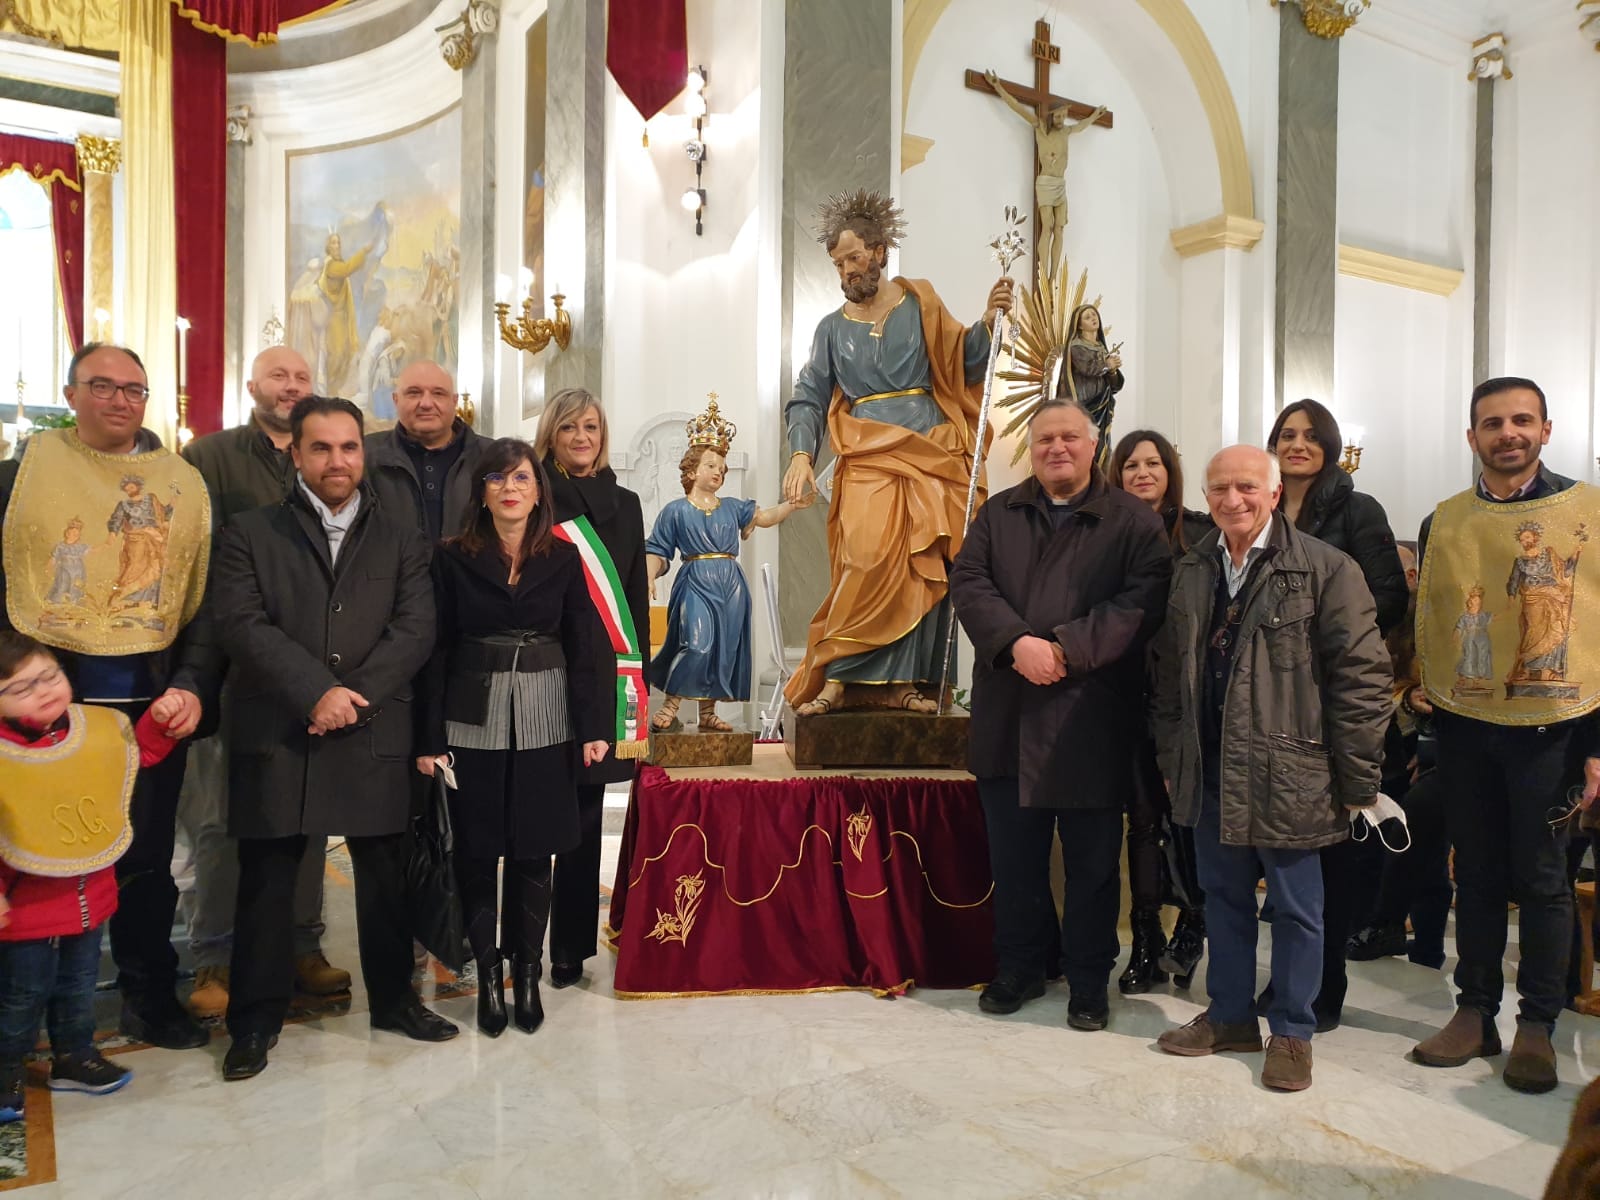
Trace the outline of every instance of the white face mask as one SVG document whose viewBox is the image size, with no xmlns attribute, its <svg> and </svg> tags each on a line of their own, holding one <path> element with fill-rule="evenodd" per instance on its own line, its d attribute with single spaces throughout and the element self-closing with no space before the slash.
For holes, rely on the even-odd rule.
<svg viewBox="0 0 1600 1200">
<path fill-rule="evenodd" d="M 1373 805 L 1355 810 L 1351 815 L 1352 839 L 1362 843 L 1374 831 L 1385 848 L 1395 853 L 1403 853 L 1411 847 L 1411 841 L 1406 814 L 1397 802 L 1383 793 L 1379 793 Z M 1383 823 L 1391 819 L 1397 820 L 1405 834 L 1405 845 L 1398 847 L 1389 844 L 1382 828 Z"/>
</svg>

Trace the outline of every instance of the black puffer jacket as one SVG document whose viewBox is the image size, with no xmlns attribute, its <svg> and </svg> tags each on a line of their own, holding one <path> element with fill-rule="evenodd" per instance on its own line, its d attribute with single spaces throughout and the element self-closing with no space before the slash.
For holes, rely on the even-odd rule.
<svg viewBox="0 0 1600 1200">
<path fill-rule="evenodd" d="M 1340 469 L 1324 475 L 1306 496 L 1296 528 L 1347 554 L 1357 562 L 1375 601 L 1379 631 L 1385 636 L 1404 619 L 1409 596 L 1404 568 L 1398 555 L 1395 538 L 1382 505 L 1370 495 L 1355 491 L 1351 477 Z"/>
</svg>

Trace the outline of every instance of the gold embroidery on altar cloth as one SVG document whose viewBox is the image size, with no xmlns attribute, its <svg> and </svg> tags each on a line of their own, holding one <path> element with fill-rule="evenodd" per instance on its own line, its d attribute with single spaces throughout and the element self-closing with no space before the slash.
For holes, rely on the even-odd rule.
<svg viewBox="0 0 1600 1200">
<path fill-rule="evenodd" d="M 704 829 L 696 823 L 688 822 L 673 827 L 661 852 L 643 859 L 636 874 L 629 879 L 630 896 L 642 880 L 647 869 L 668 854 L 679 832 L 687 829 L 699 834 L 702 842 L 704 863 L 719 872 L 723 876 L 722 891 L 726 898 L 737 907 L 750 907 L 768 900 L 781 884 L 786 873 L 797 868 L 804 859 L 806 838 L 814 831 L 822 835 L 832 849 L 833 841 L 828 832 L 814 823 L 802 831 L 800 852 L 793 863 L 780 864 L 777 877 L 766 891 L 753 899 L 739 900 L 728 891 L 726 883 L 726 865 L 709 859 L 709 843 Z M 981 897 L 971 903 L 958 903 L 945 900 L 935 890 L 929 877 L 920 846 L 912 834 L 892 829 L 887 833 L 890 840 L 889 849 L 880 861 L 887 863 L 894 855 L 893 838 L 902 838 L 910 842 L 916 854 L 926 888 L 931 898 L 942 907 L 953 909 L 971 909 L 980 907 L 988 901 L 993 892 L 992 881 Z M 852 899 L 870 900 L 883 897 L 888 891 L 887 885 L 875 893 L 857 893 L 845 888 L 845 894 Z M 842 859 L 832 858 L 832 865 L 843 868 Z"/>
<path fill-rule="evenodd" d="M 861 809 L 848 817 L 846 821 L 846 832 L 850 848 L 858 862 L 862 862 L 864 845 L 873 825 L 873 819 L 864 801 Z"/>
<path fill-rule="evenodd" d="M 685 946 L 695 923 L 699 907 L 704 895 L 703 869 L 691 876 L 687 875 L 679 876 L 674 891 L 675 912 L 670 914 L 658 909 L 656 927 L 645 937 L 653 938 L 662 944 L 677 942 Z"/>
<path fill-rule="evenodd" d="M 14 628 L 55 648 L 94 655 L 130 655 L 166 650 L 200 607 L 209 564 L 211 515 L 208 492 L 198 471 L 167 449 L 123 455 L 99 453 L 85 446 L 73 430 L 41 430 L 32 435 L 19 467 L 2 535 L 7 612 Z"/>
</svg>

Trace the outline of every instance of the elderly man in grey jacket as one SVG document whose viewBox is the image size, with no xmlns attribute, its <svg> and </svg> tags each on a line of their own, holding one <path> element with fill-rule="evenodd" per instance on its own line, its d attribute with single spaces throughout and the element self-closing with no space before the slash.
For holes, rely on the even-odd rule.
<svg viewBox="0 0 1600 1200">
<path fill-rule="evenodd" d="M 1275 1090 L 1298 1091 L 1311 1085 L 1312 1006 L 1321 981 L 1323 892 L 1318 849 L 1348 837 L 1353 814 L 1375 802 L 1386 726 L 1391 709 L 1389 658 L 1377 628 L 1375 606 L 1358 565 L 1344 554 L 1299 532 L 1276 510 L 1282 488 L 1277 462 L 1259 448 L 1236 446 L 1219 452 L 1206 467 L 1206 494 L 1218 530 L 1201 540 L 1175 567 L 1166 625 L 1157 641 L 1156 739 L 1176 823 L 1194 828 L 1199 877 L 1207 896 L 1209 1009 L 1187 1025 L 1161 1035 L 1157 1043 L 1168 1053 L 1187 1056 L 1262 1050 L 1254 1003 L 1258 879 L 1265 877 L 1273 910 L 1271 1035 L 1261 1081 Z"/>
</svg>

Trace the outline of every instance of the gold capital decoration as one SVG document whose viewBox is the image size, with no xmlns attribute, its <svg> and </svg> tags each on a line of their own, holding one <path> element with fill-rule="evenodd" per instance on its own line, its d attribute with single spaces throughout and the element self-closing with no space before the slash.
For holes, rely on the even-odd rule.
<svg viewBox="0 0 1600 1200">
<path fill-rule="evenodd" d="M 552 340 L 564 351 L 570 345 L 572 330 L 570 314 L 563 308 L 564 294 L 557 293 L 551 296 L 555 310 L 552 316 L 535 318 L 532 313 L 533 301 L 531 297 L 523 299 L 521 317 L 514 321 L 508 319 L 510 308 L 509 303 L 495 303 L 501 339 L 515 349 L 531 351 L 536 354 L 543 351 Z"/>
<path fill-rule="evenodd" d="M 1514 77 L 1505 54 L 1506 40 L 1504 33 L 1494 32 L 1475 41 L 1472 46 L 1473 63 L 1468 75 L 1469 82 L 1492 81 L 1497 79 L 1510 80 Z"/>
<path fill-rule="evenodd" d="M 1370 6 L 1371 0 L 1270 0 L 1272 7 L 1278 7 L 1282 4 L 1297 3 L 1301 11 L 1302 20 L 1307 30 L 1314 35 L 1326 39 L 1339 39 L 1351 28 Z"/>
<path fill-rule="evenodd" d="M 81 170 L 109 175 L 118 173 L 121 161 L 121 143 L 118 139 L 85 134 L 79 134 L 76 140 L 77 159 Z"/>
</svg>

